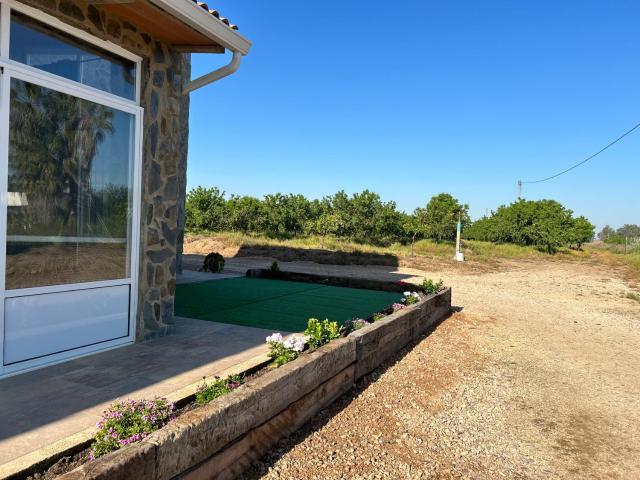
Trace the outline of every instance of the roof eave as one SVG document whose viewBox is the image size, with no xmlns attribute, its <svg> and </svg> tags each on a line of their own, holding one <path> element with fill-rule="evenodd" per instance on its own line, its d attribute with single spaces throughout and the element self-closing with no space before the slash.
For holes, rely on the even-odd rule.
<svg viewBox="0 0 640 480">
<path fill-rule="evenodd" d="M 244 55 L 248 53 L 251 47 L 252 43 L 247 39 L 195 3 L 190 0 L 149 0 L 154 4 L 162 9 L 175 16 L 198 32 L 206 36 L 225 48 L 233 51 L 237 51 Z"/>
</svg>

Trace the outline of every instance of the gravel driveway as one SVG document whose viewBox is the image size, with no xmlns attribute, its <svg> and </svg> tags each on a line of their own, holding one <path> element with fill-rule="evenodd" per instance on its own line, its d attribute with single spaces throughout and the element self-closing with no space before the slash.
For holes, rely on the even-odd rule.
<svg viewBox="0 0 640 480">
<path fill-rule="evenodd" d="M 495 479 L 500 478 L 640 478 L 640 303 L 623 297 L 630 291 L 617 272 L 597 265 L 555 262 L 523 262 L 506 263 L 500 271 L 486 274 L 467 273 L 461 268 L 426 273 L 429 277 L 441 277 L 454 288 L 454 304 L 462 308 L 425 338 L 364 379 L 353 390 L 266 456 L 245 478 L 288 479 L 449 478 Z M 387 276 L 391 273 L 378 268 L 317 266 L 308 264 L 281 264 L 282 268 L 348 272 L 354 275 Z M 422 272 L 403 270 L 407 276 Z"/>
</svg>

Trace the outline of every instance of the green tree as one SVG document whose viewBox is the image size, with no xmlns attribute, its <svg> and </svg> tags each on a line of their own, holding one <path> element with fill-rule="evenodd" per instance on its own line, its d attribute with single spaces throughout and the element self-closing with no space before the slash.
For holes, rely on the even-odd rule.
<svg viewBox="0 0 640 480">
<path fill-rule="evenodd" d="M 470 222 L 468 211 L 468 205 L 462 204 L 450 194 L 446 193 L 442 193 L 432 197 L 424 209 L 420 209 L 418 213 L 418 220 L 422 226 L 425 236 L 433 239 L 439 242 L 446 240 L 454 240 L 456 237 L 456 225 L 460 217 L 463 227 Z"/>
<path fill-rule="evenodd" d="M 186 228 L 192 230 L 200 230 L 219 231 L 223 230 L 226 225 L 226 218 L 227 218 L 225 194 L 216 187 L 206 188 L 199 186 L 189 192 L 186 197 L 185 208 L 185 218 Z"/>
<path fill-rule="evenodd" d="M 317 235 L 321 237 L 321 248 L 324 248 L 325 238 L 330 235 L 335 235 L 340 227 L 340 217 L 333 213 L 322 213 L 319 217 L 308 220 L 305 226 L 305 233 L 308 235 Z"/>
<path fill-rule="evenodd" d="M 577 249 L 581 249 L 583 244 L 593 240 L 595 233 L 595 226 L 588 221 L 583 215 L 574 219 L 571 227 L 569 231 L 569 245 L 575 245 Z"/>
<path fill-rule="evenodd" d="M 297 236 L 303 232 L 304 226 L 310 215 L 310 205 L 308 200 L 302 195 L 295 195 L 291 194 L 287 195 L 278 193 L 265 196 L 263 203 L 265 218 L 265 223 L 266 233 L 272 236 Z"/>
<path fill-rule="evenodd" d="M 330 210 L 338 219 L 338 227 L 335 233 L 335 235 L 339 237 L 353 239 L 355 232 L 350 197 L 342 190 L 326 199 Z"/>
<path fill-rule="evenodd" d="M 368 190 L 362 192 L 353 194 L 349 205 L 352 233 L 353 237 L 356 241 L 366 243 L 380 243 L 392 237 L 396 237 L 402 230 L 401 223 L 401 215 L 397 210 L 394 202 L 383 203 L 379 195 Z"/>
<path fill-rule="evenodd" d="M 640 237 L 640 226 L 633 224 L 625 224 L 625 225 L 617 229 L 616 234 L 622 237 Z"/>
<path fill-rule="evenodd" d="M 420 209 L 416 209 L 416 212 L 412 215 L 403 214 L 402 219 L 402 227 L 405 237 L 410 241 L 411 247 L 411 256 L 414 257 L 414 248 L 416 239 L 420 237 L 423 233 L 423 226 L 418 218 Z"/>
<path fill-rule="evenodd" d="M 534 222 L 529 227 L 525 233 L 530 237 L 533 244 L 539 246 L 545 247 L 548 253 L 554 253 L 559 247 L 569 244 L 571 239 L 570 233 L 573 226 L 572 211 L 564 208 L 560 203 L 553 200 L 541 200 L 533 204 L 534 210 Z"/>
<path fill-rule="evenodd" d="M 468 227 L 465 232 L 465 237 L 469 239 L 537 246 L 552 254 L 561 246 L 574 245 L 580 246 L 593 237 L 594 228 L 585 217 L 573 218 L 573 212 L 554 200 L 546 200 L 532 201 L 521 199 L 507 206 L 503 205 L 489 216 L 481 218 Z"/>
<path fill-rule="evenodd" d="M 263 208 L 262 203 L 259 199 L 249 196 L 240 196 L 232 195 L 226 203 L 226 221 L 224 222 L 232 231 L 239 231 L 245 234 L 252 233 L 258 233 L 262 231 L 263 227 Z"/>
<path fill-rule="evenodd" d="M 603 241 L 605 241 L 609 239 L 609 237 L 616 235 L 616 232 L 611 226 L 607 225 L 598 233 L 598 238 Z"/>
<path fill-rule="evenodd" d="M 490 217 L 486 216 L 474 221 L 467 225 L 464 231 L 464 238 L 470 240 L 491 241 L 495 241 L 492 233 L 492 229 L 493 223 Z"/>
</svg>

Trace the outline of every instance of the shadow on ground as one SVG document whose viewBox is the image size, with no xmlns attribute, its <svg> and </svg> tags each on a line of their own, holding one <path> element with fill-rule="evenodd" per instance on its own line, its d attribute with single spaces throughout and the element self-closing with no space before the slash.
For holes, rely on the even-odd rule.
<svg viewBox="0 0 640 480">
<path fill-rule="evenodd" d="M 264 348 L 264 339 L 271 331 L 184 318 L 177 318 L 171 335 L 72 360 L 0 380 L 0 464 L 90 427 L 99 419 L 104 403 L 120 398 L 151 398 L 164 395 L 201 380 L 204 375 L 212 375 L 261 353 Z"/>
<path fill-rule="evenodd" d="M 400 263 L 399 257 L 395 255 L 387 253 L 383 254 L 373 252 L 353 251 L 335 251 L 326 249 L 312 248 L 299 248 L 266 244 L 264 245 L 242 245 L 233 256 L 233 258 L 251 257 L 267 257 L 275 259 L 282 262 L 302 261 L 313 262 L 320 264 L 343 265 L 363 265 L 374 266 L 378 265 L 394 267 L 398 267 Z"/>
</svg>

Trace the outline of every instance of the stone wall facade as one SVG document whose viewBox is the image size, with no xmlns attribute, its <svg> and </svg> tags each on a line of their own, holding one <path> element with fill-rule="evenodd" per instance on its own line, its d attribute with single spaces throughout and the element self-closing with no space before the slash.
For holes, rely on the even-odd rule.
<svg viewBox="0 0 640 480">
<path fill-rule="evenodd" d="M 108 40 L 142 57 L 140 105 L 144 108 L 143 127 L 143 150 L 141 176 L 142 195 L 140 213 L 141 223 L 137 326 L 137 340 L 160 336 L 168 333 L 173 322 L 176 281 L 176 251 L 178 236 L 178 212 L 183 207 L 187 157 L 189 102 L 189 95 L 182 95 L 182 87 L 190 78 L 190 56 L 173 51 L 170 46 L 139 30 L 133 25 L 113 15 L 98 5 L 90 5 L 81 0 L 20 0 L 25 3 L 104 40 Z"/>
</svg>

